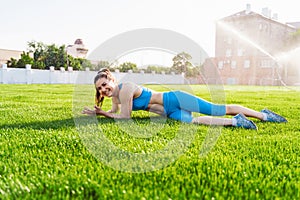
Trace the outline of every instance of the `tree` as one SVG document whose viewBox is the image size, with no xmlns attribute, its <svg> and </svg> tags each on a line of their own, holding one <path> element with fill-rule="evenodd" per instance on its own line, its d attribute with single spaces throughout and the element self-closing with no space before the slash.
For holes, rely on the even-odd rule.
<svg viewBox="0 0 300 200">
<path fill-rule="evenodd" d="M 133 72 L 138 71 L 137 66 L 136 64 L 129 62 L 124 62 L 126 63 L 122 63 L 118 68 L 120 71 L 121 72 L 128 72 L 130 70 L 135 71 Z"/>
<path fill-rule="evenodd" d="M 87 68 L 92 69 L 93 67 L 93 66 L 90 60 L 77 58 L 78 59 L 79 59 L 81 64 L 80 68 L 81 70 Z M 74 70 L 77 70 L 75 67 Z"/>
<path fill-rule="evenodd" d="M 65 66 L 69 67 L 73 67 L 74 70 L 81 70 L 83 68 L 82 65 L 84 63 L 86 68 L 87 66 L 88 68 L 87 64 L 88 66 L 88 62 L 85 62 L 85 59 L 79 58 L 75 58 L 70 55 L 66 56 L 68 57 L 68 65 Z"/>
<path fill-rule="evenodd" d="M 34 62 L 32 66 L 32 68 L 41 69 L 45 69 L 46 65 L 45 65 L 44 61 L 46 57 L 46 47 L 43 43 L 39 42 L 31 41 L 33 42 L 28 42 L 29 52 L 33 53 L 33 56 Z"/>
<path fill-rule="evenodd" d="M 192 65 L 190 61 L 192 57 L 188 53 L 182 52 L 178 54 L 171 60 L 173 60 L 173 64 L 171 68 L 177 73 L 185 73 L 189 70 L 187 69 L 193 66 Z"/>
<path fill-rule="evenodd" d="M 152 73 L 150 72 L 154 71 L 158 73 L 163 73 L 161 72 L 170 73 L 171 68 L 170 67 L 158 66 L 153 65 L 149 65 L 146 69 L 145 72 L 148 73 Z"/>
<path fill-rule="evenodd" d="M 26 64 L 28 64 L 32 65 L 34 62 L 33 58 L 30 56 L 29 52 L 25 52 L 23 51 L 21 55 L 21 58 L 19 60 L 12 58 L 7 62 L 8 67 L 17 68 L 25 68 Z"/>
<path fill-rule="evenodd" d="M 29 52 L 32 52 L 33 54 L 34 61 L 33 66 L 32 68 L 43 69 L 49 69 L 50 65 L 55 67 L 55 69 L 60 69 L 60 67 L 66 68 L 68 60 L 67 59 L 67 55 L 65 45 L 59 46 L 59 47 L 54 44 L 50 45 L 42 44 L 44 43 L 38 42 L 33 41 L 28 43 L 29 48 Z"/>
<path fill-rule="evenodd" d="M 58 46 L 54 44 L 48 45 L 38 42 L 33 41 L 28 43 L 29 49 L 29 51 L 33 53 L 34 61 L 33 68 L 42 69 L 49 69 L 50 65 L 55 67 L 55 69 L 59 69 L 62 67 L 66 69 L 68 66 L 73 67 L 74 70 L 80 70 L 83 68 L 87 67 L 91 68 L 92 66 L 91 62 L 86 59 L 82 58 L 75 58 L 72 56 L 67 54 L 65 45 Z"/>
<path fill-rule="evenodd" d="M 186 75 L 185 73 L 186 77 L 196 77 L 200 75 L 203 69 L 202 70 L 203 66 L 196 66 L 194 67 L 189 67 L 187 70 Z"/>
<path fill-rule="evenodd" d="M 89 60 L 82 58 L 75 58 L 70 55 L 67 55 L 66 49 L 65 45 L 60 46 L 54 45 L 56 44 L 47 45 L 41 42 L 32 41 L 28 43 L 28 48 L 29 52 L 25 53 L 24 51 L 21 55 L 21 59 L 17 60 L 12 58 L 7 63 L 9 67 L 25 67 L 26 64 L 31 64 L 33 69 L 48 69 L 52 66 L 54 66 L 56 70 L 62 67 L 66 69 L 68 66 L 73 67 L 74 70 L 79 70 L 85 67 L 91 68 L 93 66 Z M 33 57 L 30 56 L 30 53 L 32 53 Z"/>
<path fill-rule="evenodd" d="M 98 71 L 102 68 L 109 68 L 107 69 L 111 70 L 111 66 L 109 62 L 107 61 L 98 61 L 96 67 L 95 65 L 95 70 Z"/>
</svg>

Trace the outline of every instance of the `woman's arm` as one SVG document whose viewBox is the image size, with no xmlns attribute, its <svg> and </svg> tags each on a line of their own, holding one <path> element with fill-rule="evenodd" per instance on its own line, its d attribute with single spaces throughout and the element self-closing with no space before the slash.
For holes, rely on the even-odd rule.
<svg viewBox="0 0 300 200">
<path fill-rule="evenodd" d="M 119 93 L 119 99 L 121 104 L 120 115 L 124 117 L 125 118 L 130 118 L 131 116 L 133 100 L 134 97 L 136 92 L 138 92 L 139 87 L 136 84 L 132 83 L 123 83 L 123 85 L 122 89 Z"/>
<path fill-rule="evenodd" d="M 120 114 L 109 113 L 102 110 L 103 111 L 98 111 L 100 115 L 102 115 L 106 117 L 113 118 L 123 119 L 127 119 L 131 118 L 132 107 L 133 99 L 135 95 L 135 93 L 137 93 L 139 92 L 139 88 L 136 84 L 132 83 L 123 83 L 123 85 L 122 89 L 119 93 L 119 100 L 118 100 L 121 105 Z"/>
<path fill-rule="evenodd" d="M 94 110 L 92 109 L 90 109 L 87 107 L 86 106 L 82 112 L 82 114 L 93 115 L 103 115 L 103 113 L 106 111 L 103 111 L 100 107 L 96 106 L 94 106 Z M 117 113 L 119 109 L 119 104 L 117 100 L 116 100 L 114 96 L 112 99 L 112 105 L 111 109 L 106 112 L 108 113 Z M 109 114 L 104 114 L 105 115 L 103 116 L 107 115 Z"/>
<path fill-rule="evenodd" d="M 129 117 L 121 114 L 116 114 L 109 111 L 105 111 L 100 108 L 101 107 L 95 106 L 94 105 L 94 110 L 90 109 L 86 107 L 84 109 L 82 112 L 82 114 L 93 115 L 101 115 L 108 118 L 115 118 L 117 119 L 130 118 L 130 115 Z"/>
<path fill-rule="evenodd" d="M 112 111 L 115 111 L 113 106 L 112 108 L 113 109 L 107 112 L 96 106 L 95 107 L 95 111 L 97 115 L 101 115 L 106 117 L 109 118 L 124 119 L 128 119 L 131 117 L 132 107 L 133 93 L 131 96 L 130 93 L 123 92 L 124 88 L 125 89 L 123 85 L 122 92 L 124 94 L 119 94 L 120 101 L 121 103 L 121 107 L 120 114 L 116 114 Z M 117 106 L 114 104 L 113 104 L 113 105 Z"/>
<path fill-rule="evenodd" d="M 92 110 L 88 108 L 84 108 L 83 113 L 82 111 L 83 114 L 94 115 L 100 115 L 104 116 L 108 118 L 125 119 L 129 119 L 131 116 L 132 109 L 132 105 L 133 97 L 138 88 L 138 86 L 132 83 L 125 83 L 127 84 L 123 84 L 123 88 L 122 89 L 119 93 L 119 98 L 121 105 L 121 107 L 120 114 L 116 114 L 112 112 L 115 111 L 117 105 L 118 108 L 120 106 L 115 104 L 114 102 L 111 110 L 107 112 L 103 110 L 99 107 L 95 106 L 95 110 Z"/>
<path fill-rule="evenodd" d="M 112 106 L 111 110 L 110 110 L 106 112 L 113 113 L 117 113 L 118 112 L 120 107 L 120 104 L 115 96 L 114 98 L 113 96 L 112 101 Z"/>
<path fill-rule="evenodd" d="M 111 112 L 107 112 L 96 106 L 95 107 L 95 111 L 96 115 L 101 115 L 108 118 L 122 119 L 126 119 L 130 118 L 130 115 L 128 116 L 121 113 L 120 114 L 116 114 Z"/>
</svg>

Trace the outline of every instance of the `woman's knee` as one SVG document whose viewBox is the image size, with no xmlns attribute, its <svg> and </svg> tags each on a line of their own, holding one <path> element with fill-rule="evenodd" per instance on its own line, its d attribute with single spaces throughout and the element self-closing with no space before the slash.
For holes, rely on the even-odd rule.
<svg viewBox="0 0 300 200">
<path fill-rule="evenodd" d="M 242 107 L 243 106 L 232 104 L 228 104 L 230 105 L 226 105 L 226 114 L 234 114 L 239 113 Z"/>
</svg>

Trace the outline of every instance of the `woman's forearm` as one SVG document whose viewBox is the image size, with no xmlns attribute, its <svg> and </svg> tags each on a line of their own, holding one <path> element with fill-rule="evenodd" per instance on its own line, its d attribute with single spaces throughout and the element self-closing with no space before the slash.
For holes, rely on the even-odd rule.
<svg viewBox="0 0 300 200">
<path fill-rule="evenodd" d="M 97 115 L 101 115 L 108 118 L 121 119 L 129 119 L 130 117 L 131 116 L 127 116 L 120 114 L 113 113 L 109 111 L 108 112 L 101 110 L 102 111 L 98 111 L 97 114 Z"/>
<path fill-rule="evenodd" d="M 106 112 L 111 113 L 115 113 L 117 112 L 113 110 L 109 110 Z"/>
</svg>

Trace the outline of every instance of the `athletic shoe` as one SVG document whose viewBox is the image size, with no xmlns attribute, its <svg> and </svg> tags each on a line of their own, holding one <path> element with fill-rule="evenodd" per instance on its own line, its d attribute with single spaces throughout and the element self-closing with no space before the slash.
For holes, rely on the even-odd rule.
<svg viewBox="0 0 300 200">
<path fill-rule="evenodd" d="M 267 109 L 263 109 L 262 111 L 261 109 L 261 112 L 266 114 L 267 115 L 267 119 L 263 121 L 272 122 L 279 122 L 279 123 L 283 122 L 287 122 L 287 120 L 283 117 Z"/>
<path fill-rule="evenodd" d="M 246 118 L 244 114 L 240 113 L 241 114 L 237 114 L 237 115 L 233 117 L 235 118 L 237 123 L 236 125 L 237 127 L 241 127 L 247 129 L 253 129 L 257 130 L 257 127 L 254 122 Z"/>
</svg>

